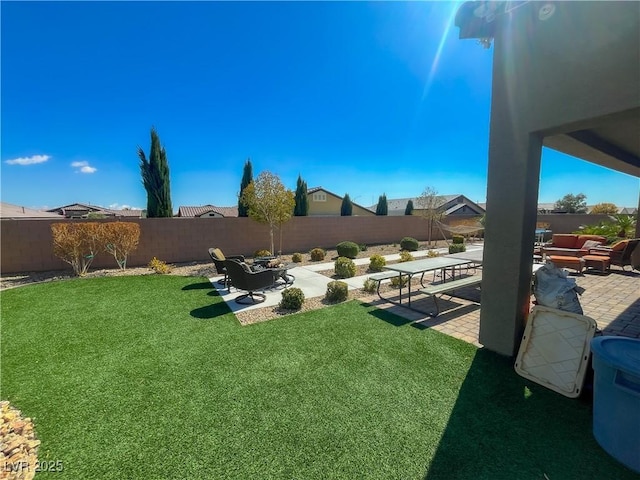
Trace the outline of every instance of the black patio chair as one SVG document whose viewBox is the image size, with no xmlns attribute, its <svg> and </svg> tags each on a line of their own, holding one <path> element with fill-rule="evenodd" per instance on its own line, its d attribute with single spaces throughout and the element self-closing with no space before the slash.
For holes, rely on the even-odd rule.
<svg viewBox="0 0 640 480">
<path fill-rule="evenodd" d="M 245 263 L 235 259 L 229 259 L 224 262 L 227 275 L 231 285 L 239 290 L 243 290 L 249 292 L 235 298 L 236 302 L 241 304 L 256 303 L 265 302 L 266 294 L 257 291 L 273 287 L 276 281 L 276 271 L 269 269 L 265 269 L 254 271 Z M 250 302 L 244 301 L 249 298 Z"/>
<path fill-rule="evenodd" d="M 242 255 L 237 255 L 225 257 L 225 256 L 219 248 L 209 248 L 208 251 L 211 258 L 215 266 L 217 273 L 225 277 L 216 283 L 229 287 L 229 282 L 224 262 L 228 259 L 234 259 L 243 262 L 245 261 L 245 257 Z"/>
</svg>

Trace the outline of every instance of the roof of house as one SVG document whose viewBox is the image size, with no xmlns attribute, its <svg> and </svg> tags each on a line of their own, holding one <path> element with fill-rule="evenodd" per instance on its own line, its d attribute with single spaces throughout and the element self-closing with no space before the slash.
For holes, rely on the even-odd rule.
<svg viewBox="0 0 640 480">
<path fill-rule="evenodd" d="M 91 205 L 79 203 L 70 204 L 47 210 L 47 212 L 55 213 L 57 214 L 66 216 L 68 212 L 88 212 L 104 214 L 106 216 L 125 217 L 140 218 L 144 216 L 144 210 L 136 209 L 112 209 L 95 205 Z"/>
<path fill-rule="evenodd" d="M 448 203 L 460 198 L 462 201 L 453 205 L 449 206 L 445 212 L 448 215 L 462 208 L 466 205 L 483 214 L 485 209 L 481 205 L 470 200 L 462 194 L 454 194 L 452 195 L 437 195 L 437 208 L 444 206 Z M 403 215 L 409 200 L 413 202 L 414 209 L 420 210 L 420 197 L 406 197 L 408 198 L 387 199 L 388 215 Z M 377 205 L 378 204 L 370 206 L 369 209 L 375 212 Z"/>
<path fill-rule="evenodd" d="M 203 206 L 180 206 L 178 210 L 178 217 L 199 217 L 211 213 L 215 213 L 223 217 L 238 217 L 238 206 L 220 207 L 212 205 L 205 205 Z"/>
<path fill-rule="evenodd" d="M 0 218 L 59 218 L 58 214 L 48 212 L 15 205 L 3 202 L 0 202 Z"/>
</svg>

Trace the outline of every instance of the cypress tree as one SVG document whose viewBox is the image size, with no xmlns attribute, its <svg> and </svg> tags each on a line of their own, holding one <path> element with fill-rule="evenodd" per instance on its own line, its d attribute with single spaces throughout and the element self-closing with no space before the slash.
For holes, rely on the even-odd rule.
<svg viewBox="0 0 640 480">
<path fill-rule="evenodd" d="M 170 191 L 170 181 L 169 168 L 165 150 L 162 146 L 154 126 L 151 129 L 151 145 L 148 160 L 142 148 L 138 146 L 138 154 L 140 161 L 140 165 L 143 184 L 147 193 L 147 217 L 151 218 L 158 217 L 172 217 L 173 215 Z"/>
<path fill-rule="evenodd" d="M 384 194 L 379 197 L 379 200 L 376 209 L 376 215 L 382 216 L 384 215 L 388 215 L 388 207 L 386 194 Z"/>
<path fill-rule="evenodd" d="M 303 181 L 300 175 L 298 176 L 295 197 L 294 216 L 307 216 L 308 214 L 309 205 L 307 191 L 307 183 Z"/>
<path fill-rule="evenodd" d="M 246 205 L 242 202 L 242 195 L 245 189 L 253 180 L 252 165 L 249 157 L 245 163 L 240 187 L 240 191 L 238 197 L 238 217 L 248 217 L 248 209 Z"/>
<path fill-rule="evenodd" d="M 352 214 L 353 206 L 348 193 L 346 193 L 342 201 L 341 210 L 341 216 L 351 216 Z"/>
<path fill-rule="evenodd" d="M 405 210 L 405 215 L 412 215 L 412 213 L 414 209 L 413 201 L 411 200 L 412 199 L 408 200 Z"/>
</svg>

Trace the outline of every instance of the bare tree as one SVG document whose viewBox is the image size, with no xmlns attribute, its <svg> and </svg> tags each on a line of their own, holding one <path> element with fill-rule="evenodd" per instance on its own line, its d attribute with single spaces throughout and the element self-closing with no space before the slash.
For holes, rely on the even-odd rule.
<svg viewBox="0 0 640 480">
<path fill-rule="evenodd" d="M 442 218 L 443 214 L 438 208 L 441 204 L 442 200 L 435 189 L 431 187 L 427 187 L 418 198 L 416 208 L 420 210 L 421 217 L 427 221 L 427 227 L 428 243 L 431 247 L 434 227 L 436 222 Z"/>
</svg>

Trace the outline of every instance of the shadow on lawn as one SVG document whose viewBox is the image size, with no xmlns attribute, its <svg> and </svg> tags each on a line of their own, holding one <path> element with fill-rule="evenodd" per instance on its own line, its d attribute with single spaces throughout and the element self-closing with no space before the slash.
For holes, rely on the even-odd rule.
<svg viewBox="0 0 640 480">
<path fill-rule="evenodd" d="M 190 316 L 200 319 L 210 319 L 225 315 L 231 312 L 225 301 L 221 301 L 216 303 L 202 307 L 197 308 L 190 311 Z"/>
<path fill-rule="evenodd" d="M 592 435 L 592 410 L 588 399 L 570 399 L 525 379 L 515 373 L 512 359 L 481 349 L 476 354 L 464 380 L 436 451 L 425 475 L 425 480 L 446 479 L 522 479 L 611 478 L 624 479 L 638 478 L 635 474 L 614 460 L 599 447 Z"/>
<path fill-rule="evenodd" d="M 187 285 L 181 289 L 185 291 L 192 290 L 199 290 L 206 289 L 210 290 L 215 288 L 210 281 L 203 281 L 205 282 L 200 282 Z"/>
</svg>

